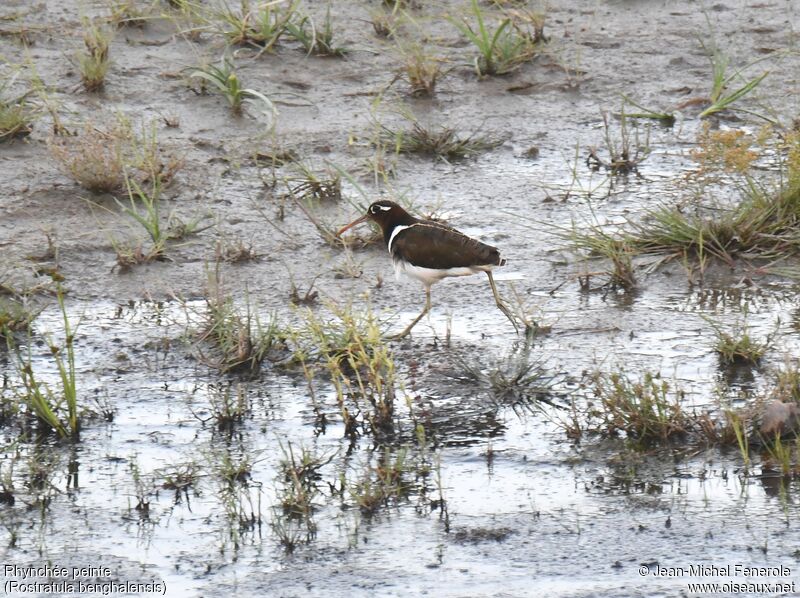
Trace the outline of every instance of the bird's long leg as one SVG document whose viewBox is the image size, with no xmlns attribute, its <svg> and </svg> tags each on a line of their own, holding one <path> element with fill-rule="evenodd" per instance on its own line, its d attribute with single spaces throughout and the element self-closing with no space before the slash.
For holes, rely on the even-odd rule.
<svg viewBox="0 0 800 598">
<path fill-rule="evenodd" d="M 421 313 L 400 333 L 391 337 L 392 339 L 397 340 L 401 339 L 408 335 L 413 327 L 431 310 L 431 298 L 430 287 L 426 285 L 425 289 L 426 293 L 426 302 L 425 307 Z"/>
<path fill-rule="evenodd" d="M 516 332 L 519 333 L 519 327 L 516 319 L 502 300 L 496 288 L 491 271 L 486 270 L 486 273 L 489 279 L 490 284 L 497 306 L 504 314 L 507 317 L 514 327 Z"/>
</svg>

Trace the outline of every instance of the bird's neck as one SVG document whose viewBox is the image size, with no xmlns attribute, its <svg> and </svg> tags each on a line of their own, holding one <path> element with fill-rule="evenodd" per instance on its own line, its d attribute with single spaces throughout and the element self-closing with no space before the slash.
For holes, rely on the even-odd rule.
<svg viewBox="0 0 800 598">
<path fill-rule="evenodd" d="M 398 226 L 402 226 L 406 227 L 421 221 L 407 213 L 404 213 L 399 217 L 392 220 L 392 222 L 387 222 L 383 227 L 383 232 L 384 242 L 388 245 L 393 233 Z"/>
</svg>

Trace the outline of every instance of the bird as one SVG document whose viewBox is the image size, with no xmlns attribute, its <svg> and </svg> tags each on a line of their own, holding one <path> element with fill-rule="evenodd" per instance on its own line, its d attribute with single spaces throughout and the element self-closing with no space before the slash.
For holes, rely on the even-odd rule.
<svg viewBox="0 0 800 598">
<path fill-rule="evenodd" d="M 438 222 L 416 218 L 396 203 L 388 200 L 380 200 L 372 203 L 365 214 L 340 229 L 337 233 L 339 237 L 348 230 L 364 222 L 373 221 L 379 225 L 397 276 L 404 274 L 421 282 L 424 286 L 426 297 L 424 310 L 402 331 L 393 338 L 400 339 L 408 335 L 413 327 L 431 310 L 431 285 L 447 277 L 465 276 L 483 272 L 487 275 L 497 306 L 518 331 L 517 321 L 502 300 L 497 290 L 492 273 L 493 268 L 506 265 L 506 259 L 502 258 L 498 249 L 468 236 L 453 228 Z"/>
</svg>

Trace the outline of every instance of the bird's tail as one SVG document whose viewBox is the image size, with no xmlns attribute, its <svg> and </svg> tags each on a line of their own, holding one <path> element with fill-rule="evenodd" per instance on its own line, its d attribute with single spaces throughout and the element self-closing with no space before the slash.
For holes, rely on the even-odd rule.
<svg viewBox="0 0 800 598">
<path fill-rule="evenodd" d="M 505 266 L 507 262 L 507 259 L 500 257 L 497 265 L 500 266 Z"/>
</svg>

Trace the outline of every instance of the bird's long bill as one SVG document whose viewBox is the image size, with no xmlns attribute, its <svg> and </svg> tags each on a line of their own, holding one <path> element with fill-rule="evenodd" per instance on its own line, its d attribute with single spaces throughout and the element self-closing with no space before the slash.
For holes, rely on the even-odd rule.
<svg viewBox="0 0 800 598">
<path fill-rule="evenodd" d="M 341 236 L 345 232 L 351 228 L 355 226 L 368 220 L 369 218 L 369 214 L 365 214 L 342 228 L 337 232 L 337 236 Z"/>
</svg>

